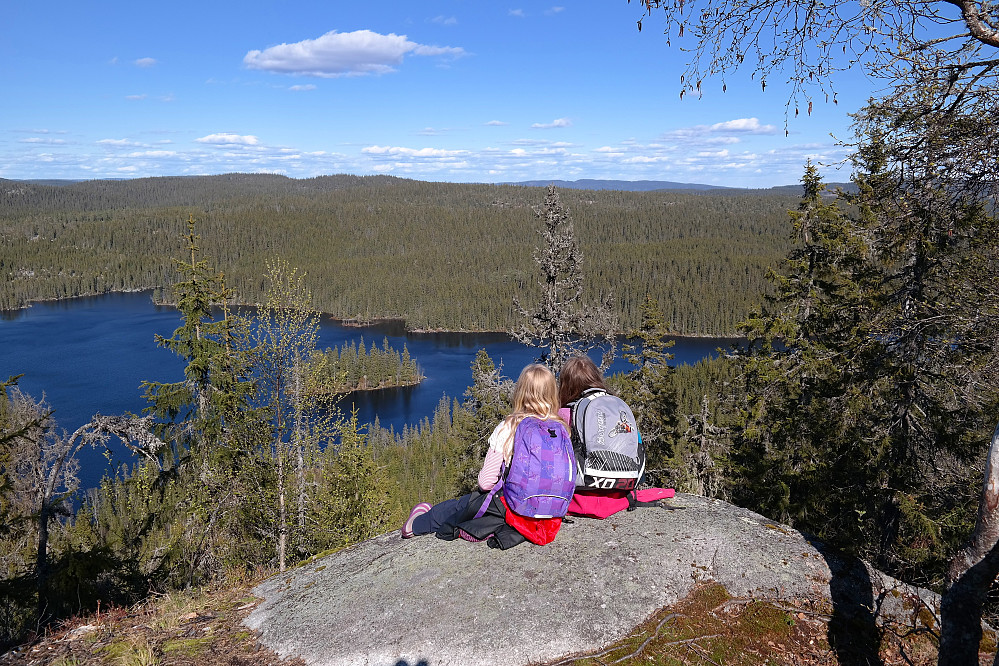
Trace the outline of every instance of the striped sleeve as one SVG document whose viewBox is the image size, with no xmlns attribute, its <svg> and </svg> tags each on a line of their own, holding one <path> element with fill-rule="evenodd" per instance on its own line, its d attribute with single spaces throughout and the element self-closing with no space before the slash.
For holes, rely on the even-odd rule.
<svg viewBox="0 0 999 666">
<path fill-rule="evenodd" d="M 488 491 L 492 489 L 499 480 L 503 459 L 502 453 L 498 450 L 490 447 L 487 452 L 481 469 L 478 475 L 478 485 L 482 491 Z"/>
</svg>

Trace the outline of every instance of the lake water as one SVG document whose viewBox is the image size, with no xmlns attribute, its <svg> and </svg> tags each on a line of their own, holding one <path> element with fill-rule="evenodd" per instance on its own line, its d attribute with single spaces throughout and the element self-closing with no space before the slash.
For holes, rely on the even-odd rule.
<svg viewBox="0 0 999 666">
<path fill-rule="evenodd" d="M 169 337 L 180 324 L 180 314 L 172 307 L 154 305 L 148 292 L 122 293 L 38 303 L 24 310 L 0 312 L 0 379 L 23 373 L 18 386 L 36 399 L 43 397 L 54 412 L 59 428 L 71 432 L 88 421 L 93 414 L 141 413 L 146 406 L 140 386 L 142 381 L 174 382 L 183 378 L 184 362 L 170 351 L 155 345 L 155 335 Z M 361 423 L 372 423 L 377 415 L 382 426 L 400 429 L 432 415 L 442 396 L 461 398 L 471 381 L 470 366 L 478 350 L 484 347 L 498 366 L 502 362 L 504 374 L 516 378 L 522 367 L 534 360 L 537 350 L 522 345 L 499 333 L 407 333 L 397 321 L 363 328 L 346 327 L 331 319 L 321 319 L 318 348 L 336 347 L 354 341 L 380 345 L 386 336 L 391 347 L 401 351 L 404 343 L 427 377 L 419 386 L 349 394 L 342 403 L 345 410 L 356 405 Z M 694 363 L 731 344 L 734 340 L 713 338 L 677 338 L 673 349 L 674 363 Z M 98 452 L 87 448 L 81 454 L 81 478 L 85 487 L 96 486 L 108 465 Z M 631 366 L 619 360 L 612 371 L 628 370 Z"/>
</svg>

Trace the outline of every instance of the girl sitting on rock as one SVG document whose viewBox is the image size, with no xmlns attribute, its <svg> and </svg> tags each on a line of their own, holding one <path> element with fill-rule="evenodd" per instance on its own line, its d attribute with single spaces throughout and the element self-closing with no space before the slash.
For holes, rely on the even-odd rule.
<svg viewBox="0 0 999 666">
<path fill-rule="evenodd" d="M 670 488 L 650 488 L 632 491 L 583 487 L 577 487 L 568 510 L 569 515 L 596 518 L 606 518 L 620 511 L 645 506 L 654 505 L 658 500 L 672 498 L 676 492 Z M 599 369 L 589 357 L 584 355 L 568 358 L 559 370 L 558 387 L 560 409 L 559 414 L 562 420 L 570 424 L 571 433 L 572 406 L 585 395 L 592 392 L 609 392 Z M 582 443 L 574 441 L 574 446 L 583 447 Z"/>
<path fill-rule="evenodd" d="M 549 543 L 561 527 L 561 518 L 528 518 L 509 511 L 501 491 L 490 495 L 490 491 L 500 482 L 501 470 L 510 465 L 512 459 L 514 434 L 521 421 L 531 416 L 543 421 L 558 421 L 566 425 L 558 414 L 558 396 L 555 377 L 545 366 L 534 364 L 523 369 L 513 391 L 513 412 L 500 422 L 489 437 L 489 446 L 478 477 L 479 491 L 433 505 L 422 502 L 413 508 L 401 531 L 403 539 L 435 532 L 439 538 L 450 540 L 460 538 L 470 541 L 488 541 L 490 546 L 505 549 L 528 540 L 538 544 Z"/>
</svg>

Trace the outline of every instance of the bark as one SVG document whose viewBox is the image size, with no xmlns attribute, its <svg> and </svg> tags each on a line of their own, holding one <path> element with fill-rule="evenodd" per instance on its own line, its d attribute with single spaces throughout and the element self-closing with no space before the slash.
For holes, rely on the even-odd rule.
<svg viewBox="0 0 999 666">
<path fill-rule="evenodd" d="M 985 468 L 984 485 L 975 529 L 968 544 L 956 554 L 951 563 L 947 578 L 947 587 L 941 599 L 941 629 L 938 666 L 954 666 L 978 663 L 979 646 L 982 638 L 982 613 L 987 594 L 999 571 L 999 425 L 992 437 Z"/>
<path fill-rule="evenodd" d="M 279 562 L 279 569 L 282 573 L 286 567 L 287 520 L 287 516 L 285 492 L 284 452 L 282 450 L 282 444 L 279 440 L 278 445 L 278 464 L 277 468 L 278 484 L 278 509 L 279 513 L 278 518 L 279 522 L 278 533 L 277 553 Z"/>
<path fill-rule="evenodd" d="M 301 547 L 306 524 L 306 507 L 307 499 L 305 477 L 305 453 L 304 448 L 305 435 L 304 393 L 302 385 L 302 363 L 297 350 L 294 368 L 295 390 L 295 439 L 296 461 L 296 477 L 298 488 L 297 525 L 298 527 L 297 540 Z"/>
</svg>

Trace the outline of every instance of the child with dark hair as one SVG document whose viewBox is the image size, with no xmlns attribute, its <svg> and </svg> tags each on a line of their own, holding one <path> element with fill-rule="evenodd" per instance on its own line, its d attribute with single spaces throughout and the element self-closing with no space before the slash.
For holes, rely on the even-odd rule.
<svg viewBox="0 0 999 666">
<path fill-rule="evenodd" d="M 647 505 L 661 499 L 672 498 L 675 493 L 673 489 L 655 488 L 629 491 L 609 488 L 577 487 L 567 513 L 578 516 L 604 518 L 622 510 Z M 573 444 L 576 449 L 577 460 L 581 459 L 583 446 L 572 427 L 573 405 L 582 398 L 592 393 L 609 393 L 601 372 L 592 359 L 585 355 L 572 357 L 565 361 L 559 373 L 559 416 L 568 423 L 573 434 Z"/>
</svg>

